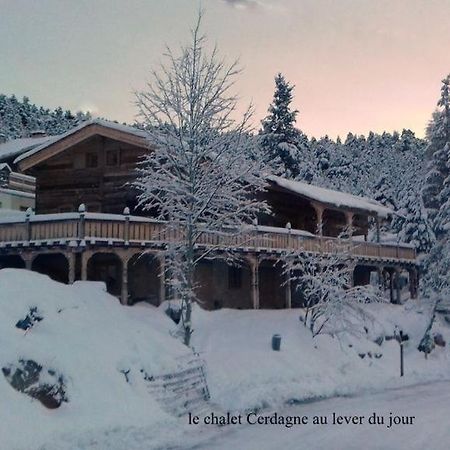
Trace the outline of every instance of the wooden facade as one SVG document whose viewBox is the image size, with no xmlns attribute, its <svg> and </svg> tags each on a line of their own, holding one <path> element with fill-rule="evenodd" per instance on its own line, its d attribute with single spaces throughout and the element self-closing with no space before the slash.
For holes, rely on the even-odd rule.
<svg viewBox="0 0 450 450">
<path fill-rule="evenodd" d="M 61 281 L 72 283 L 76 280 L 103 280 L 111 293 L 118 296 L 125 305 L 144 300 L 158 305 L 167 296 L 164 278 L 159 276 L 165 263 L 162 250 L 167 242 L 180 240 L 181 230 L 168 228 L 166 224 L 143 216 L 136 208 L 136 197 L 129 183 L 134 180 L 136 165 L 143 154 L 149 150 L 145 135 L 135 130 L 115 125 L 111 127 L 94 121 L 16 159 L 17 169 L 36 177 L 36 215 L 27 215 L 24 219 L 0 223 L 0 267 L 24 267 L 46 273 Z M 336 237 L 345 231 L 347 235 L 346 246 L 354 258 L 354 279 L 356 283 L 368 283 L 373 272 L 390 287 L 392 301 L 399 301 L 399 294 L 394 295 L 394 285 L 398 290 L 401 270 L 409 274 L 411 297 L 416 296 L 417 287 L 416 250 L 407 246 L 367 242 L 369 221 L 374 220 L 379 228 L 380 217 L 372 211 L 332 204 L 303 196 L 269 182 L 267 191 L 263 194 L 272 209 L 272 214 L 259 217 L 257 223 L 248 226 L 245 232 L 239 234 L 204 232 L 198 245 L 220 252 L 220 248 L 233 248 L 241 255 L 241 267 L 228 266 L 221 260 L 205 262 L 198 267 L 199 297 L 205 308 L 231 307 L 236 308 L 275 308 L 297 306 L 294 289 L 287 284 L 275 263 L 282 252 L 292 250 L 325 254 L 335 247 Z M 78 211 L 79 204 L 86 205 Z"/>
<path fill-rule="evenodd" d="M 84 203 L 90 211 L 109 213 L 121 213 L 127 206 L 133 211 L 136 205 L 136 199 L 130 184 L 134 180 L 136 166 L 140 159 L 147 150 L 147 145 L 145 139 L 119 131 L 106 129 L 95 125 L 91 125 L 77 133 L 55 143 L 36 155 L 30 157 L 33 161 L 25 160 L 19 163 L 19 168 L 36 177 L 37 182 L 36 189 L 36 212 L 43 214 L 76 211 L 80 203 Z"/>
</svg>

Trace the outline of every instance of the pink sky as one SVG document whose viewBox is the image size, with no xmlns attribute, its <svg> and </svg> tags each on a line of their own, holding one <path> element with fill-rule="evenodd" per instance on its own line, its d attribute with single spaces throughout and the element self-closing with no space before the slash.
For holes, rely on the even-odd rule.
<svg viewBox="0 0 450 450">
<path fill-rule="evenodd" d="M 256 106 L 255 126 L 265 114 L 273 93 L 273 76 L 280 71 L 296 86 L 294 107 L 300 110 L 298 126 L 311 136 L 345 136 L 347 132 L 390 131 L 410 128 L 421 136 L 439 95 L 440 80 L 450 71 L 450 0 L 203 0 L 206 10 L 205 29 L 211 41 L 217 42 L 222 52 L 230 61 L 238 56 L 245 70 L 236 87 L 242 98 L 242 108 L 251 99 Z M 80 0 L 76 2 L 68 0 L 0 0 L 0 79 L 1 93 L 29 96 L 34 102 L 52 107 L 60 105 L 72 109 L 90 109 L 101 116 L 122 121 L 133 121 L 136 112 L 132 92 L 144 87 L 149 71 L 159 60 L 166 43 L 173 47 L 186 40 L 198 7 L 197 0 Z"/>
</svg>

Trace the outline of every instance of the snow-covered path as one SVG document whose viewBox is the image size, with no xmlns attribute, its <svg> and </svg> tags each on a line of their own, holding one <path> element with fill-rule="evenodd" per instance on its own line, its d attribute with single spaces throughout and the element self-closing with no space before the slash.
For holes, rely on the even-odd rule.
<svg viewBox="0 0 450 450">
<path fill-rule="evenodd" d="M 450 382 L 439 382 L 430 384 L 392 390 L 381 393 L 348 398 L 336 398 L 287 408 L 277 412 L 285 416 L 306 415 L 310 418 L 316 415 L 332 417 L 333 413 L 343 416 L 365 416 L 364 423 L 374 412 L 387 418 L 387 424 L 383 425 L 334 425 L 329 423 L 325 425 L 296 425 L 290 428 L 280 425 L 248 425 L 223 427 L 211 436 L 207 431 L 209 438 L 190 446 L 191 449 L 275 450 L 280 449 L 286 450 L 315 449 L 351 450 L 370 449 L 423 450 L 427 449 L 444 450 L 450 449 Z M 394 415 L 415 416 L 414 425 L 399 425 L 388 428 L 390 411 Z"/>
</svg>

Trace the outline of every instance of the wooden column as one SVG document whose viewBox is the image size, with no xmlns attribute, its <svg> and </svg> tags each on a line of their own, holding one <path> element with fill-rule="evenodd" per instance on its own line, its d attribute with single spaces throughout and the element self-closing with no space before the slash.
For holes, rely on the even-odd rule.
<svg viewBox="0 0 450 450">
<path fill-rule="evenodd" d="M 163 254 L 164 255 L 159 255 L 158 258 L 160 266 L 160 289 L 159 302 L 160 304 L 165 301 L 166 297 L 166 284 L 165 263 L 165 255 Z"/>
<path fill-rule="evenodd" d="M 82 252 L 81 255 L 81 280 L 83 281 L 87 281 L 87 266 L 90 255 L 85 252 Z"/>
<path fill-rule="evenodd" d="M 418 295 L 418 273 L 417 268 L 413 267 L 415 268 L 410 269 L 409 272 L 409 286 L 411 299 L 417 299 Z"/>
<path fill-rule="evenodd" d="M 68 282 L 69 284 L 73 284 L 75 281 L 75 256 L 76 256 L 74 252 L 69 252 L 66 257 L 67 257 L 68 261 L 69 270 L 68 277 Z"/>
<path fill-rule="evenodd" d="M 350 286 L 348 287 L 354 287 L 355 285 L 355 274 L 356 264 L 350 262 L 348 265 L 348 270 L 350 274 L 349 278 L 350 282 Z"/>
<path fill-rule="evenodd" d="M 401 304 L 401 300 L 400 283 L 400 269 L 396 267 L 394 272 L 395 288 L 395 304 Z"/>
<path fill-rule="evenodd" d="M 32 271 L 32 263 L 34 258 L 32 254 L 30 253 L 25 254 L 21 255 L 25 263 L 25 269 Z"/>
<path fill-rule="evenodd" d="M 378 279 L 378 284 L 381 290 L 384 291 L 384 285 L 383 274 L 383 270 L 381 266 L 376 267 Z"/>
<path fill-rule="evenodd" d="M 122 265 L 122 275 L 121 294 L 121 298 L 120 300 L 123 305 L 127 305 L 128 303 L 128 258 L 123 257 L 122 259 L 121 257 Z"/>
<path fill-rule="evenodd" d="M 389 276 L 389 283 L 390 301 L 392 303 L 394 303 L 394 271 L 391 269 L 390 268 L 388 272 Z"/>
<path fill-rule="evenodd" d="M 255 309 L 259 309 L 259 260 L 255 257 L 251 259 L 250 258 L 249 263 L 251 271 L 251 293 L 253 308 Z"/>
<path fill-rule="evenodd" d="M 286 308 L 290 309 L 292 307 L 291 288 L 291 273 L 289 272 L 287 273 L 286 274 L 285 294 L 286 298 Z"/>
<path fill-rule="evenodd" d="M 317 220 L 316 221 L 317 232 L 319 236 L 323 236 L 323 218 L 324 208 L 321 204 L 311 203 L 316 213 Z"/>
<path fill-rule="evenodd" d="M 348 234 L 349 239 L 353 238 L 352 237 L 353 231 L 353 222 L 354 214 L 351 212 L 347 211 L 345 212 L 346 222 L 346 226 Z"/>
<path fill-rule="evenodd" d="M 376 242 L 379 243 L 380 243 L 380 220 L 378 216 L 375 217 L 376 227 Z"/>
</svg>

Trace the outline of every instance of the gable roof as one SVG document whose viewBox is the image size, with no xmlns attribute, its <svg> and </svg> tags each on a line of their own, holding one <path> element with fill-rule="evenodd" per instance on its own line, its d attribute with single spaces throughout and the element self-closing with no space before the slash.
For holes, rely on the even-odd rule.
<svg viewBox="0 0 450 450">
<path fill-rule="evenodd" d="M 63 134 L 49 137 L 38 145 L 18 155 L 14 161 L 22 170 L 27 170 L 40 162 L 56 155 L 62 152 L 68 148 L 93 136 L 98 135 L 117 140 L 144 147 L 148 145 L 146 132 L 133 127 L 116 123 L 101 119 L 95 119 L 84 122 Z"/>
<path fill-rule="evenodd" d="M 49 135 L 42 137 L 35 137 L 21 138 L 8 141 L 0 144 L 0 161 L 5 161 L 11 159 L 36 147 L 41 144 L 50 139 Z"/>
<path fill-rule="evenodd" d="M 5 170 L 5 169 L 9 171 L 7 172 L 11 172 L 12 171 L 10 167 L 7 163 L 0 163 L 0 171 Z"/>
<path fill-rule="evenodd" d="M 335 209 L 346 209 L 352 211 L 363 212 L 379 216 L 385 218 L 393 214 L 394 211 L 384 206 L 380 203 L 374 200 L 364 197 L 312 185 L 302 182 L 290 180 L 270 174 L 267 178 L 270 183 L 282 189 L 311 201 L 315 201 Z"/>
</svg>

